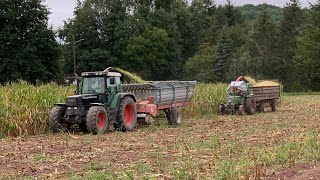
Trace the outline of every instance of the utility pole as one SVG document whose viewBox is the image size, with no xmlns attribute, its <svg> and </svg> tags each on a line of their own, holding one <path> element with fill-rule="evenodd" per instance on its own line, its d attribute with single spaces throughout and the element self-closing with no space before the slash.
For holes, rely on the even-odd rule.
<svg viewBox="0 0 320 180">
<path fill-rule="evenodd" d="M 73 49 L 72 47 L 73 51 L 73 59 L 74 63 L 73 61 L 74 65 L 74 75 L 77 76 L 76 71 L 76 51 L 75 53 L 76 49 L 75 45 L 76 45 L 75 39 L 75 35 L 72 36 L 73 40 Z"/>
<path fill-rule="evenodd" d="M 79 84 L 78 77 L 76 67 L 76 43 L 77 43 L 84 40 L 85 39 L 81 39 L 77 41 L 75 40 L 75 36 L 73 33 L 72 38 L 72 46 L 73 56 L 73 60 L 74 68 L 73 66 L 74 72 L 74 76 L 76 77 L 77 87 L 76 94 L 80 93 L 79 92 L 79 87 L 78 82 Z"/>
<path fill-rule="evenodd" d="M 84 40 L 85 39 L 81 39 L 77 41 L 75 40 L 75 36 L 73 33 L 72 38 L 72 44 L 73 58 L 74 68 L 73 66 L 74 70 L 74 75 L 77 76 L 76 71 L 77 71 L 76 68 L 76 43 L 77 43 Z"/>
</svg>

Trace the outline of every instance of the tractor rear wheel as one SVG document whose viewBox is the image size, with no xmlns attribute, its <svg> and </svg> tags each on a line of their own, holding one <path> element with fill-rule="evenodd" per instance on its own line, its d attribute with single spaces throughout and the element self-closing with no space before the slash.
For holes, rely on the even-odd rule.
<svg viewBox="0 0 320 180">
<path fill-rule="evenodd" d="M 245 107 L 242 105 L 240 105 L 239 108 L 239 115 L 243 116 L 244 114 L 245 116 Z"/>
<path fill-rule="evenodd" d="M 177 107 L 173 107 L 171 108 L 167 111 L 166 116 L 168 123 L 168 125 L 172 126 L 176 126 L 181 124 L 182 120 L 182 115 L 180 109 Z"/>
<path fill-rule="evenodd" d="M 49 125 L 50 129 L 54 132 L 64 132 L 69 130 L 70 126 L 70 125 L 67 121 L 66 123 L 65 114 L 67 108 L 64 106 L 55 106 L 51 111 L 49 115 Z"/>
<path fill-rule="evenodd" d="M 255 112 L 256 104 L 254 99 L 248 98 L 246 100 L 246 111 L 249 115 L 253 115 Z"/>
<path fill-rule="evenodd" d="M 273 100 L 271 103 L 271 107 L 272 111 L 276 111 L 276 100 Z"/>
<path fill-rule="evenodd" d="M 259 104 L 259 112 L 264 112 L 265 106 L 265 102 L 261 101 Z"/>
<path fill-rule="evenodd" d="M 100 106 L 91 106 L 89 110 L 86 117 L 86 126 L 88 131 L 94 134 L 102 133 L 100 134 L 102 134 L 106 132 L 108 128 L 108 123 L 109 123 L 108 119 L 108 115 L 106 110 L 104 107 Z"/>
<path fill-rule="evenodd" d="M 120 131 L 131 131 L 136 127 L 137 123 L 137 112 L 135 103 L 131 97 L 126 97 L 122 99 L 120 103 L 117 118 L 117 124 Z"/>
</svg>

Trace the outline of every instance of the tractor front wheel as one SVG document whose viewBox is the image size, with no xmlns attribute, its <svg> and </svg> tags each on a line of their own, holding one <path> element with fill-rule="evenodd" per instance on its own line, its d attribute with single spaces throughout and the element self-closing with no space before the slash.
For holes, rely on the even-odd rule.
<svg viewBox="0 0 320 180">
<path fill-rule="evenodd" d="M 243 116 L 244 114 L 245 116 L 245 107 L 242 105 L 240 105 L 239 108 L 239 115 Z"/>
<path fill-rule="evenodd" d="M 106 110 L 104 107 L 100 106 L 91 106 L 87 114 L 86 121 L 86 126 L 88 131 L 94 134 L 102 133 L 100 134 L 102 134 L 106 132 L 108 128 L 108 123 L 109 123 L 108 119 L 108 115 Z"/>
<path fill-rule="evenodd" d="M 177 107 L 173 107 L 171 108 L 167 111 L 166 116 L 168 123 L 168 125 L 172 126 L 176 126 L 181 124 L 182 120 L 182 115 L 180 109 Z"/>
<path fill-rule="evenodd" d="M 64 106 L 55 106 L 51 111 L 49 115 L 49 125 L 50 129 L 54 132 L 64 132 L 69 130 L 70 126 L 71 125 L 67 122 L 66 121 L 65 117 L 66 107 Z"/>
<path fill-rule="evenodd" d="M 136 127 L 137 123 L 137 112 L 135 103 L 131 97 L 126 97 L 121 100 L 118 112 L 117 119 L 117 124 L 120 131 L 131 131 Z"/>
</svg>

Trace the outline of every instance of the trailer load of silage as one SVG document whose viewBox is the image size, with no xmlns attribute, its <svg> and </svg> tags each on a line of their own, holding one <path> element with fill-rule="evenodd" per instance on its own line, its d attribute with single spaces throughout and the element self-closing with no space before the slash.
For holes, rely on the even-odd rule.
<svg viewBox="0 0 320 180">
<path fill-rule="evenodd" d="M 262 80 L 257 82 L 256 80 L 248 76 L 245 76 L 243 79 L 247 82 L 252 84 L 253 87 L 257 87 L 268 86 L 279 86 L 280 84 L 274 81 L 268 80 Z"/>
<path fill-rule="evenodd" d="M 256 86 L 256 87 L 267 86 L 279 86 L 280 84 L 276 82 L 272 81 L 265 80 L 265 81 L 258 82 Z"/>
<path fill-rule="evenodd" d="M 248 76 L 244 76 L 243 79 L 248 83 L 250 83 L 254 88 L 257 84 L 257 82 L 255 81 L 256 80 Z"/>
</svg>

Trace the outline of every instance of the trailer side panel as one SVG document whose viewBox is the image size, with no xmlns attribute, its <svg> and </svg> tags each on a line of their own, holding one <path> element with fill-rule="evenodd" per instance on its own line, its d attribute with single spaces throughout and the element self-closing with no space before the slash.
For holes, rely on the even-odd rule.
<svg viewBox="0 0 320 180">
<path fill-rule="evenodd" d="M 280 86 L 265 86 L 261 87 L 253 87 L 253 93 L 256 101 L 270 100 L 279 99 L 280 97 Z"/>
<path fill-rule="evenodd" d="M 169 108 L 175 106 L 181 106 L 185 105 L 189 102 L 191 101 L 194 90 L 196 83 L 196 81 L 173 81 L 171 82 L 153 82 L 142 84 L 126 84 L 122 85 L 122 88 L 124 92 L 130 92 L 134 93 L 136 98 L 140 100 L 146 99 L 150 97 L 154 97 L 154 104 L 157 105 L 158 109 L 164 109 Z"/>
</svg>

